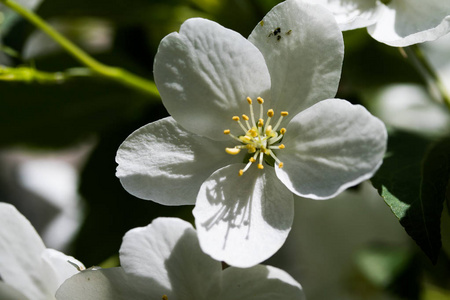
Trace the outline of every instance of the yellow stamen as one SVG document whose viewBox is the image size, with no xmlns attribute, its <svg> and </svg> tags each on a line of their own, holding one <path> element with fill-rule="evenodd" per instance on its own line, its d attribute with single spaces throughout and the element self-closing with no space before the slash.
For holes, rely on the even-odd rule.
<svg viewBox="0 0 450 300">
<path fill-rule="evenodd" d="M 264 123 L 263 119 L 259 119 L 258 122 L 258 127 L 263 127 Z"/>
<path fill-rule="evenodd" d="M 242 176 L 244 172 L 244 170 L 243 169 L 239 170 L 239 174 L 238 172 L 239 176 Z"/>
<path fill-rule="evenodd" d="M 252 157 L 248 160 L 252 163 L 254 163 L 256 160 Z"/>
<path fill-rule="evenodd" d="M 259 97 L 258 96 L 257 100 L 259 104 L 263 104 L 264 102 L 263 98 Z"/>
<path fill-rule="evenodd" d="M 284 128 L 283 127 L 280 131 L 280 134 L 284 135 L 286 133 L 286 129 Z"/>
<path fill-rule="evenodd" d="M 278 165 L 279 168 L 282 168 L 284 164 L 282 163 L 284 162 L 280 162 Z"/>
<path fill-rule="evenodd" d="M 167 295 L 163 295 L 162 298 L 162 300 L 168 300 L 168 296 Z"/>
<path fill-rule="evenodd" d="M 238 116 L 234 116 L 233 115 L 232 120 L 237 121 L 241 120 L 240 119 Z"/>
<path fill-rule="evenodd" d="M 281 116 L 286 117 L 284 116 L 288 116 L 288 112 L 286 111 L 282 111 L 281 114 Z"/>
<path fill-rule="evenodd" d="M 241 136 L 240 135 L 239 140 L 244 143 L 249 143 L 252 139 L 252 138 L 246 135 L 245 136 Z"/>
<path fill-rule="evenodd" d="M 247 115 L 243 114 L 242 117 L 246 122 L 247 120 L 248 122 L 249 118 Z"/>
<path fill-rule="evenodd" d="M 285 147 L 285 145 L 283 144 L 281 144 L 277 147 L 280 149 L 284 149 Z"/>
<path fill-rule="evenodd" d="M 233 155 L 237 155 L 241 150 L 242 149 L 236 148 L 225 148 L 225 150 L 228 154 Z"/>
<path fill-rule="evenodd" d="M 252 99 L 249 97 L 246 98 L 248 103 L 251 105 L 252 103 Z"/>
<path fill-rule="evenodd" d="M 255 153 L 256 152 L 256 148 L 255 147 L 251 145 L 247 145 L 248 151 L 248 153 Z"/>
<path fill-rule="evenodd" d="M 264 169 L 264 166 L 261 164 L 259 164 L 257 165 L 259 169 Z"/>
<path fill-rule="evenodd" d="M 258 132 L 254 129 L 253 128 L 246 133 L 253 137 L 256 137 L 258 134 Z"/>
<path fill-rule="evenodd" d="M 269 109 L 267 113 L 268 117 L 270 117 L 270 118 L 274 116 L 274 112 L 273 109 Z"/>
<path fill-rule="evenodd" d="M 224 134 L 228 135 L 229 133 L 230 135 L 230 130 L 228 129 L 226 130 L 224 130 Z"/>
</svg>

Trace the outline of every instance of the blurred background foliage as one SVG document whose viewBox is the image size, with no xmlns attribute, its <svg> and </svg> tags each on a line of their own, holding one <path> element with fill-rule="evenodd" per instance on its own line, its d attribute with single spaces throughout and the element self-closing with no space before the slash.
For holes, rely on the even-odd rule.
<svg viewBox="0 0 450 300">
<path fill-rule="evenodd" d="M 69 160 L 78 172 L 77 189 L 83 200 L 77 205 L 83 215 L 72 240 L 61 248 L 89 266 L 94 265 L 112 266 L 118 263 L 117 254 L 124 233 L 134 227 L 147 225 L 157 216 L 173 216 L 192 221 L 191 207 L 168 207 L 135 198 L 124 190 L 115 175 L 115 154 L 122 141 L 132 132 L 143 125 L 168 115 L 159 99 L 106 79 L 86 74 L 79 63 L 25 20 L 20 19 L 14 25 L 0 30 L 0 39 L 3 52 L 0 56 L 0 65 L 50 72 L 70 71 L 77 75 L 63 81 L 0 81 L 0 201 L 12 202 L 28 217 L 39 230 L 44 230 L 48 223 L 39 220 L 56 214 L 47 208 L 48 213 L 31 201 L 36 201 L 30 193 L 22 190 L 17 166 L 28 158 L 11 160 L 11 153 L 26 153 L 25 157 L 45 156 L 71 153 L 79 159 Z M 300 199 L 296 202 L 296 222 L 287 243 L 268 263 L 284 268 L 303 285 L 308 299 L 450 299 L 450 262 L 445 251 L 441 251 L 437 265 L 432 265 L 405 233 L 394 216 L 368 183 L 346 192 L 335 200 L 322 202 Z M 151 80 L 153 60 L 160 40 L 169 33 L 178 30 L 183 21 L 194 16 L 211 19 L 246 36 L 270 9 L 281 1 L 273 0 L 80 0 L 70 1 L 44 0 L 35 12 L 98 60 L 106 64 L 120 67 Z M 337 97 L 367 106 L 375 114 L 381 105 L 373 101 L 384 87 L 404 83 L 425 87 L 426 83 L 398 49 L 379 43 L 370 38 L 365 30 L 344 32 L 345 56 L 342 77 Z M 447 123 L 424 136 L 432 142 L 444 135 Z M 448 249 L 448 215 L 444 212 L 445 228 L 444 249 Z M 80 145 L 87 145 L 78 157 Z"/>
</svg>

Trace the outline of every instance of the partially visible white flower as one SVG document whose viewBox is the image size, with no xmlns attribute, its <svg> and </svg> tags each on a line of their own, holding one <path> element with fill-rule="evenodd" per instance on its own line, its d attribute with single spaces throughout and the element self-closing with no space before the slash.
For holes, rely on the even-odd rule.
<svg viewBox="0 0 450 300">
<path fill-rule="evenodd" d="M 336 20 L 340 26 L 341 30 L 349 30 L 358 28 L 367 27 L 369 34 L 378 41 L 387 44 L 391 46 L 402 47 L 437 39 L 450 31 L 450 1 L 436 0 L 392 0 L 388 1 L 372 0 L 307 0 L 307 1 L 321 4 L 328 8 L 335 16 Z"/>
<path fill-rule="evenodd" d="M 248 299 L 260 300 L 285 299 L 299 300 L 305 299 L 301 286 L 292 277 L 282 270 L 269 266 L 260 265 L 247 269 L 241 269 L 232 267 L 222 270 L 221 263 L 212 259 L 201 251 L 195 230 L 188 222 L 175 218 L 157 218 L 149 226 L 132 229 L 125 234 L 120 251 L 120 261 L 122 267 L 81 272 L 65 282 L 57 292 L 56 296 L 57 300 L 104 300 L 127 299 L 138 300 L 142 299 L 185 300 L 213 300 Z"/>
<path fill-rule="evenodd" d="M 193 212 L 202 249 L 214 258 L 238 267 L 250 267 L 270 257 L 282 246 L 290 230 L 293 219 L 293 193 L 315 199 L 329 199 L 349 187 L 371 177 L 381 164 L 385 149 L 387 136 L 384 124 L 370 114 L 365 108 L 343 100 L 333 99 L 339 82 L 343 55 L 342 35 L 331 14 L 323 7 L 297 0 L 288 0 L 274 7 L 255 28 L 248 40 L 237 33 L 205 19 L 189 19 L 182 26 L 179 33 L 170 34 L 162 40 L 155 58 L 155 80 L 166 108 L 172 116 L 141 127 L 127 138 L 119 148 L 116 159 L 119 165 L 116 174 L 127 191 L 138 197 L 167 205 L 196 204 Z"/>
<path fill-rule="evenodd" d="M 388 125 L 404 130 L 431 135 L 441 135 L 450 131 L 450 115 L 444 105 L 435 102 L 424 87 L 416 84 L 393 84 L 381 88 L 375 92 L 369 92 L 366 97 L 370 106 L 371 112 L 382 120 Z"/>
<path fill-rule="evenodd" d="M 60 252 L 55 250 L 46 248 L 43 242 L 33 227 L 25 217 L 18 212 L 14 206 L 4 203 L 0 203 L 0 274 L 1 280 L 5 283 L 0 286 L 0 298 L 5 299 L 9 295 L 16 293 L 20 293 L 30 300 L 41 300 L 54 299 L 55 292 L 64 281 L 71 276 L 78 273 L 79 269 L 84 269 L 83 264 L 71 256 L 67 256 Z"/>
</svg>

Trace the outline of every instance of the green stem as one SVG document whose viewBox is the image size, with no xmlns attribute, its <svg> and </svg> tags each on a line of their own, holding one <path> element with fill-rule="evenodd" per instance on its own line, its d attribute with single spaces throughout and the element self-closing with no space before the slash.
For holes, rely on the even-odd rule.
<svg viewBox="0 0 450 300">
<path fill-rule="evenodd" d="M 13 0 L 0 0 L 0 2 L 7 6 L 29 21 L 48 35 L 79 61 L 91 69 L 96 73 L 127 85 L 150 94 L 153 96 L 160 96 L 156 86 L 153 82 L 135 75 L 121 68 L 108 66 L 97 61 L 55 30 L 36 14 L 17 3 Z"/>
<path fill-rule="evenodd" d="M 448 109 L 450 110 L 450 96 L 449 92 L 436 72 L 423 53 L 418 45 L 414 45 L 404 48 L 403 48 L 408 57 L 424 78 L 429 85 L 433 88 L 438 91 Z"/>
</svg>

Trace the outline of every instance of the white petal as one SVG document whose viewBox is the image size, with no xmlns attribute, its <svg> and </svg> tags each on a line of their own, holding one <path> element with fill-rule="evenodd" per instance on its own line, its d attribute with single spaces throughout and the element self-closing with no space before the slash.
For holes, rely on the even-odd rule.
<svg viewBox="0 0 450 300">
<path fill-rule="evenodd" d="M 256 300 L 267 300 L 280 299 L 301 300 L 306 298 L 300 285 L 288 274 L 282 270 L 274 267 L 268 266 L 258 265 L 251 268 L 245 269 L 234 268 L 232 267 L 226 269 L 222 272 L 223 276 L 222 285 L 222 292 L 219 297 L 213 299 L 227 300 L 231 299 L 236 300 L 245 300 L 249 299 Z"/>
<path fill-rule="evenodd" d="M 137 130 L 126 139 L 119 148 L 116 158 L 118 165 L 116 175 L 126 190 L 135 196 L 167 205 L 178 205 L 193 204 L 201 184 L 215 170 L 236 160 L 237 158 L 226 153 L 225 148 L 230 147 L 230 143 L 214 141 L 188 132 L 175 122 L 173 118 L 169 117 L 146 125 Z M 232 146 L 234 142 L 228 137 Z"/>
<path fill-rule="evenodd" d="M 248 39 L 257 46 L 265 57 L 271 77 L 272 106 L 276 113 L 280 111 L 289 111 L 291 117 L 317 102 L 335 96 L 340 78 L 344 48 L 342 34 L 330 12 L 321 6 L 296 0 L 288 0 L 274 7 L 256 27 Z M 280 32 L 274 35 L 278 27 Z"/>
<path fill-rule="evenodd" d="M 216 279 L 222 269 L 220 263 L 211 259 L 201 251 L 196 233 L 189 223 L 175 218 L 158 218 L 146 227 L 136 228 L 129 231 L 124 237 L 120 252 L 121 265 L 127 273 L 140 278 L 133 280 L 144 289 L 148 287 L 154 290 L 154 284 L 159 285 L 162 293 L 167 295 L 169 299 L 201 299 L 207 286 Z"/>
<path fill-rule="evenodd" d="M 368 27 L 369 34 L 375 39 L 391 46 L 402 47 L 424 42 L 434 40 L 450 32 L 450 1 L 434 0 L 392 0 L 383 11 L 382 15 L 375 25 Z"/>
<path fill-rule="evenodd" d="M 28 298 L 23 294 L 16 289 L 0 280 L 0 299 L 5 300 L 15 300 L 19 299 L 24 300 L 28 300 Z"/>
<path fill-rule="evenodd" d="M 338 24 L 342 31 L 366 27 L 373 24 L 377 21 L 382 5 L 379 1 L 375 0 L 307 0 L 308 2 L 321 4 L 322 5 L 332 12 Z"/>
<path fill-rule="evenodd" d="M 127 300 L 131 299 L 136 300 L 140 300 L 149 299 L 149 296 L 156 296 L 156 293 L 147 295 L 141 290 L 134 288 L 130 279 L 130 276 L 124 272 L 122 268 L 118 267 L 114 268 L 95 270 L 88 270 L 81 272 L 78 274 L 65 281 L 56 293 L 56 299 L 61 300 Z M 155 297 L 155 299 L 162 299 L 162 294 L 161 297 Z"/>
<path fill-rule="evenodd" d="M 205 19 L 196 18 L 187 20 L 181 27 L 180 33 L 171 33 L 162 40 L 155 58 L 154 69 L 154 77 L 165 106 L 174 119 L 189 131 L 217 140 L 224 140 L 223 130 L 229 128 L 232 123 L 231 118 L 235 115 L 246 113 L 248 106 L 246 99 L 247 95 L 253 98 L 258 96 L 267 97 L 270 89 L 270 81 L 268 71 L 263 56 L 256 47 L 239 34 L 216 23 Z M 234 127 L 229 129 L 238 129 L 234 123 Z"/>
<path fill-rule="evenodd" d="M 27 219 L 16 210 L 14 206 L 4 203 L 0 203 L 0 273 L 3 281 L 20 291 L 30 299 L 51 299 L 55 291 L 50 288 L 54 283 L 53 273 L 46 267 L 41 257 L 41 253 L 46 249 L 41 239 L 33 227 Z"/>
<path fill-rule="evenodd" d="M 286 148 L 277 152 L 278 157 L 284 164 L 283 168 L 276 168 L 277 177 L 294 193 L 300 196 L 316 199 L 324 199 L 331 198 L 347 188 L 371 177 L 380 166 L 386 147 L 387 134 L 384 124 L 378 119 L 372 116 L 363 106 L 353 105 L 346 101 L 335 99 L 330 99 L 322 101 L 294 117 L 288 125 L 286 134 L 283 140 Z"/>
<path fill-rule="evenodd" d="M 53 249 L 45 249 L 41 255 L 42 258 L 55 275 L 55 282 L 51 282 L 55 285 L 52 288 L 55 292 L 63 282 L 67 279 L 76 274 L 81 270 L 85 269 L 84 265 L 79 261 L 72 256 L 68 256 L 63 253 Z"/>
<path fill-rule="evenodd" d="M 237 176 L 239 169 L 243 168 L 244 164 L 235 164 L 220 169 L 211 175 L 201 186 L 193 213 L 195 217 L 197 230 L 202 250 L 217 260 L 224 261 L 230 265 L 240 267 L 248 267 L 256 265 L 274 254 L 283 244 L 290 230 L 293 219 L 293 196 L 276 177 L 272 168 L 267 166 L 264 170 L 260 170 L 253 166 L 241 176 Z"/>
</svg>

